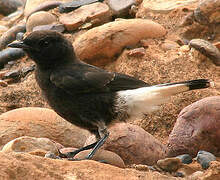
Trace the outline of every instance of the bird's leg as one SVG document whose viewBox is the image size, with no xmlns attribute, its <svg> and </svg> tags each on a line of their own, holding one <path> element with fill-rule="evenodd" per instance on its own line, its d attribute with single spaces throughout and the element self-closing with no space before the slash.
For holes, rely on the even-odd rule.
<svg viewBox="0 0 220 180">
<path fill-rule="evenodd" d="M 72 159 L 70 158 L 72 158 L 77 154 L 82 151 L 91 149 L 95 147 L 95 145 L 100 141 L 96 141 L 96 142 L 89 145 L 76 150 L 71 152 L 69 152 L 65 154 L 64 154 L 59 151 L 59 157 L 64 158 Z"/>
<path fill-rule="evenodd" d="M 91 159 L 96 152 L 105 142 L 109 135 L 109 132 L 108 132 L 106 127 L 102 128 L 99 127 L 98 132 L 99 130 L 99 134 L 101 138 L 96 144 L 92 150 L 85 158 L 86 159 Z"/>
</svg>

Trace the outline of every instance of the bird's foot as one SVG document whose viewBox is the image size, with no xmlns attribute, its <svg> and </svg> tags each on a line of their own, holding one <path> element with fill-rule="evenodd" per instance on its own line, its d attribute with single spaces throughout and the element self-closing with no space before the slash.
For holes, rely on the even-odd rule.
<svg viewBox="0 0 220 180">
<path fill-rule="evenodd" d="M 88 160 L 92 160 L 94 159 L 89 159 L 86 157 L 81 159 L 79 158 L 66 158 L 70 161 L 77 161 Z M 105 160 L 94 160 L 101 163 L 103 163 L 107 164 L 109 163 Z"/>
<path fill-rule="evenodd" d="M 78 153 L 78 150 L 70 152 L 64 153 L 63 153 L 58 150 L 59 154 L 58 156 L 61 158 L 73 159 L 76 154 Z"/>
</svg>

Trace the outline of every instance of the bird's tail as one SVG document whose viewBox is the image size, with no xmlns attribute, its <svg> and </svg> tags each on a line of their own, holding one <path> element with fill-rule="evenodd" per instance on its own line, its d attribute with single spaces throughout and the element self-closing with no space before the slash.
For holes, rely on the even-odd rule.
<svg viewBox="0 0 220 180">
<path fill-rule="evenodd" d="M 153 86 L 140 88 L 131 90 L 119 91 L 118 93 L 118 97 L 120 97 L 118 103 L 126 107 L 129 115 L 133 115 L 135 116 L 139 114 L 147 113 L 155 110 L 158 109 L 159 105 L 160 105 L 168 101 L 171 96 L 174 95 L 184 92 L 192 90 L 199 89 L 207 88 L 211 86 L 212 86 L 212 82 L 210 80 L 204 79 L 198 79 L 196 80 L 186 81 L 174 83 L 171 83 L 161 84 Z"/>
<path fill-rule="evenodd" d="M 155 91 L 158 87 L 158 91 L 162 94 L 169 96 L 170 96 L 183 92 L 197 89 L 201 89 L 210 87 L 212 82 L 210 80 L 206 79 L 196 79 L 198 80 L 182 81 L 184 82 L 170 83 L 160 84 L 155 86 L 151 86 L 156 88 Z"/>
</svg>

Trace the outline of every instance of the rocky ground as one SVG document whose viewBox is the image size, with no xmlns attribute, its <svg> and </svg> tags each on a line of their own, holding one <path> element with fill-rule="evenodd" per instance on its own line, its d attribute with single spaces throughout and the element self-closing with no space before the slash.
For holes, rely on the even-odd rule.
<svg viewBox="0 0 220 180">
<path fill-rule="evenodd" d="M 85 131 L 68 123 L 51 110 L 41 95 L 40 90 L 35 81 L 34 72 L 34 63 L 20 51 L 16 52 L 5 46 L 17 38 L 39 29 L 49 29 L 56 30 L 62 33 L 72 42 L 78 57 L 86 62 L 109 70 L 128 74 L 145 81 L 152 85 L 161 83 L 174 82 L 202 78 L 211 79 L 218 85 L 220 78 L 220 0 L 184 0 L 180 1 L 168 0 L 107 0 L 103 2 L 99 1 L 76 1 L 72 4 L 64 4 L 70 0 L 27 0 L 26 5 L 22 6 L 26 0 L 7 0 L 5 5 L 0 3 L 0 132 L 1 161 L 0 179 L 158 179 L 220 179 L 220 147 L 219 143 L 220 131 L 220 96 L 219 87 L 183 93 L 172 98 L 170 102 L 162 105 L 161 109 L 140 119 L 134 119 L 127 123 L 121 123 L 110 127 L 110 138 L 94 158 L 89 161 L 69 161 L 65 158 L 53 159 L 59 157 L 59 151 L 65 153 L 90 143 L 94 141 L 94 137 Z M 77 154 L 78 158 L 84 157 L 88 152 Z M 106 163 L 98 162 L 103 159 Z M 2 11 L 1 7 L 5 7 Z"/>
</svg>

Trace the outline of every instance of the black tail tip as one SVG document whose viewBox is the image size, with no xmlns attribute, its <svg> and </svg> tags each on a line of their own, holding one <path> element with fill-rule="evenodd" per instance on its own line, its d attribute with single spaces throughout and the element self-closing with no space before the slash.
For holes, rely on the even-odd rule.
<svg viewBox="0 0 220 180">
<path fill-rule="evenodd" d="M 189 90 L 200 89 L 206 88 L 210 87 L 210 83 L 211 81 L 207 79 L 198 79 L 196 80 L 186 81 L 186 83 L 189 88 Z"/>
</svg>

